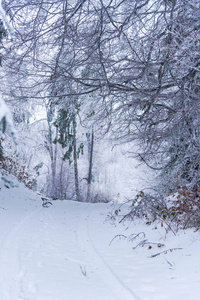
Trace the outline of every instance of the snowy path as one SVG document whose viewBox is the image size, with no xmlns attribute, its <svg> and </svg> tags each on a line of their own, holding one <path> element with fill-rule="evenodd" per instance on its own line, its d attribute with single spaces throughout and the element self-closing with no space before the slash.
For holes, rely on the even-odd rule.
<svg viewBox="0 0 200 300">
<path fill-rule="evenodd" d="M 115 294 L 115 299 L 139 300 L 139 296 L 138 298 L 132 291 L 128 289 L 125 285 L 119 278 L 116 274 L 115 275 L 109 266 L 95 248 L 92 244 L 92 242 L 88 232 L 88 224 L 87 222 L 90 215 L 89 216 L 88 210 L 89 212 L 89 208 L 87 205 L 87 209 L 83 210 L 81 218 L 79 224 L 79 244 L 81 248 L 85 253 L 86 258 L 92 266 L 92 267 L 94 271 L 105 284 L 109 289 L 111 291 Z"/>
<path fill-rule="evenodd" d="M 88 231 L 87 223 L 89 208 L 85 206 L 75 203 L 65 203 L 57 202 L 54 206 L 47 209 L 41 208 L 36 208 L 24 216 L 7 235 L 0 249 L 0 299 L 7 300 L 82 300 L 81 293 L 88 299 L 104 300 L 139 300 L 113 272 L 93 246 Z"/>
<path fill-rule="evenodd" d="M 88 204 L 69 201 L 54 201 L 52 207 L 42 208 L 41 198 L 22 187 L 11 189 L 0 186 L 0 300 L 149 300 L 198 300 L 200 292 L 200 261 L 199 257 L 200 239 L 200 231 L 194 232 L 194 230 L 180 231 L 175 237 L 171 231 L 166 235 L 165 229 L 158 224 L 156 230 L 154 226 L 147 226 L 141 221 L 132 224 L 115 222 L 109 219 L 110 212 L 117 207 L 110 204 Z M 145 233 L 145 239 L 152 243 L 150 249 L 148 245 L 136 247 L 144 238 L 143 234 L 132 240 L 127 237 Z M 156 243 L 162 243 L 165 245 L 160 249 Z M 156 254 L 154 258 L 150 257 Z"/>
</svg>

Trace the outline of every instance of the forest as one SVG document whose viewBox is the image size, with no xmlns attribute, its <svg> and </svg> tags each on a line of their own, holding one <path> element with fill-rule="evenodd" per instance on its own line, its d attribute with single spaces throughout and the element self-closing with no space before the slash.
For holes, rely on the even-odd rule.
<svg viewBox="0 0 200 300">
<path fill-rule="evenodd" d="M 112 189 L 108 180 L 102 177 L 102 167 L 108 163 L 109 149 L 124 148 L 119 157 L 136 160 L 155 174 L 154 185 L 148 193 L 139 190 L 132 203 L 139 201 L 132 214 L 143 214 L 146 210 L 153 218 L 159 214 L 164 220 L 167 216 L 174 217 L 174 213 L 179 213 L 178 219 L 186 213 L 190 216 L 183 220 L 183 226 L 199 226 L 200 222 L 199 210 L 200 204 L 200 117 L 200 5 L 199 0 L 31 0 L 2 0 L 0 12 L 0 73 L 1 79 L 0 118 L 0 165 L 2 176 L 7 172 L 15 176 L 27 186 L 52 199 L 70 199 L 88 202 L 105 202 L 112 200 L 106 192 L 105 186 Z M 179 195 L 167 211 L 163 198 L 174 194 Z M 113 164 L 117 161 L 118 152 L 110 158 L 109 164 Z M 188 223 L 193 215 L 191 224 Z"/>
</svg>

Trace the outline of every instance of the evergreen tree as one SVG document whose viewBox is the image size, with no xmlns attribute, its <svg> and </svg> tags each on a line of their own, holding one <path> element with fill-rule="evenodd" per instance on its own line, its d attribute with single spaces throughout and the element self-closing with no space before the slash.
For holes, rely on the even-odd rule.
<svg viewBox="0 0 200 300">
<path fill-rule="evenodd" d="M 77 116 L 79 109 L 79 105 L 77 99 L 70 98 L 68 102 L 66 100 L 64 107 L 60 108 L 58 112 L 58 115 L 54 124 L 58 130 L 58 137 L 54 141 L 55 143 L 59 143 L 65 151 L 63 158 L 63 160 L 68 160 L 70 165 L 73 161 L 74 167 L 75 190 L 75 192 L 77 201 L 81 201 L 79 187 L 78 164 L 78 159 L 80 154 L 83 154 L 83 142 L 77 147 Z"/>
</svg>

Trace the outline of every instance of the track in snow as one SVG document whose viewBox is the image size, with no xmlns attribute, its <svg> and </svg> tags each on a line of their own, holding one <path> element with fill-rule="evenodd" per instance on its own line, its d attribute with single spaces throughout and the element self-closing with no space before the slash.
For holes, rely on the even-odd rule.
<svg viewBox="0 0 200 300">
<path fill-rule="evenodd" d="M 80 218 L 78 231 L 79 243 L 80 248 L 84 251 L 86 259 L 87 259 L 89 264 L 90 264 L 94 271 L 110 290 L 112 291 L 116 298 L 114 299 L 135 300 L 139 300 L 141 299 L 137 296 L 127 287 L 124 284 L 119 278 L 111 269 L 108 265 L 104 260 L 100 254 L 95 248 L 90 238 L 88 230 L 88 222 L 89 214 L 87 210 L 88 207 L 82 210 L 82 214 Z"/>
<path fill-rule="evenodd" d="M 16 299 L 24 299 L 23 296 L 22 284 L 22 280 L 25 275 L 21 268 L 22 267 L 20 259 L 20 250 L 21 238 L 27 223 L 30 218 L 32 217 L 33 213 L 29 214 L 25 217 L 11 230 L 6 238 L 0 248 L 0 299 L 5 300 L 11 300 L 12 295 L 15 295 Z"/>
<path fill-rule="evenodd" d="M 87 299 L 90 300 L 96 299 L 121 300 L 138 300 L 140 299 L 129 289 L 125 285 L 113 272 L 109 266 L 95 248 L 89 235 L 88 226 L 89 211 L 90 207 L 84 204 L 70 203 L 63 203 L 59 202 L 48 209 L 40 209 L 36 208 L 31 212 L 22 215 L 22 219 L 10 232 L 4 241 L 0 248 L 0 299 L 5 300 L 79 300 Z M 80 298 L 80 293 L 78 289 L 82 291 L 83 297 Z"/>
</svg>

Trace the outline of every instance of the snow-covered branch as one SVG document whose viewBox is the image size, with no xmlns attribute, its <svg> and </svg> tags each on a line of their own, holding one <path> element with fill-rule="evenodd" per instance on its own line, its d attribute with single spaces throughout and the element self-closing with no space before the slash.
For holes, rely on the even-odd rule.
<svg viewBox="0 0 200 300">
<path fill-rule="evenodd" d="M 16 131 L 14 127 L 12 116 L 10 111 L 7 105 L 3 99 L 1 95 L 0 96 L 0 137 L 4 134 L 8 126 L 10 130 L 14 141 L 17 145 L 17 136 Z"/>
</svg>

